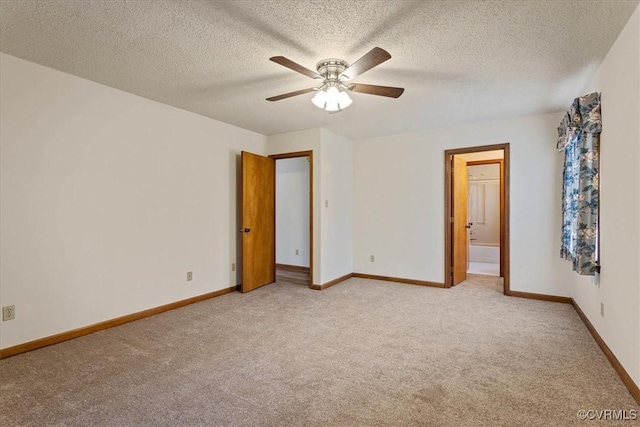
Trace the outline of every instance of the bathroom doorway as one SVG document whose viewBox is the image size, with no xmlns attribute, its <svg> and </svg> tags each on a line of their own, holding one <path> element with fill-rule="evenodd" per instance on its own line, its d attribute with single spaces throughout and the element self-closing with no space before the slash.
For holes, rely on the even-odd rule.
<svg viewBox="0 0 640 427">
<path fill-rule="evenodd" d="M 509 144 L 494 145 L 450 150 L 445 150 L 445 287 L 452 287 L 465 280 L 468 274 L 478 274 L 503 277 L 504 293 L 509 294 Z"/>
<path fill-rule="evenodd" d="M 468 252 L 467 273 L 494 276 L 503 276 L 501 258 L 502 254 L 501 245 L 501 231 L 504 227 L 503 222 L 504 199 L 502 195 L 502 176 L 504 167 L 503 154 L 501 150 L 497 150 L 495 159 L 479 160 L 467 160 L 468 182 Z M 478 153 L 470 153 L 461 157 L 475 157 Z"/>
</svg>

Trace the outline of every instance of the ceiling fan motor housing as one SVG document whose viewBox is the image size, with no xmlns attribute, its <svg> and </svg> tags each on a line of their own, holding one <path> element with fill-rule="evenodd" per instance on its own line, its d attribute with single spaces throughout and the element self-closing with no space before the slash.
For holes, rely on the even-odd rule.
<svg viewBox="0 0 640 427">
<path fill-rule="evenodd" d="M 324 81 L 331 82 L 340 82 L 339 76 L 344 70 L 348 68 L 349 64 L 345 61 L 340 59 L 336 59 L 332 58 L 323 60 L 317 63 L 316 67 L 318 72 L 322 77 Z"/>
</svg>

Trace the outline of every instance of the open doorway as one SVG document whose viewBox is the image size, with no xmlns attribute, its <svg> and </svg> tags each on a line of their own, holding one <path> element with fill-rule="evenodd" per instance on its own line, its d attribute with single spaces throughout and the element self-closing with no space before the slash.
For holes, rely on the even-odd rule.
<svg viewBox="0 0 640 427">
<path fill-rule="evenodd" d="M 465 280 L 468 274 L 476 274 L 503 277 L 503 293 L 509 295 L 509 143 L 488 146 L 472 147 L 445 151 L 445 287 L 455 286 Z"/>
<path fill-rule="evenodd" d="M 313 240 L 312 229 L 313 220 L 312 191 L 312 151 L 307 151 L 269 156 L 275 160 L 275 253 L 276 282 L 301 286 L 311 286 L 312 280 Z"/>
<path fill-rule="evenodd" d="M 502 187 L 503 155 L 502 150 L 497 150 L 495 159 L 479 160 L 467 160 L 468 182 L 468 250 L 467 273 L 494 276 L 503 276 L 501 265 L 501 231 L 503 227 L 503 207 Z M 480 153 L 471 153 L 459 156 L 474 158 Z"/>
</svg>

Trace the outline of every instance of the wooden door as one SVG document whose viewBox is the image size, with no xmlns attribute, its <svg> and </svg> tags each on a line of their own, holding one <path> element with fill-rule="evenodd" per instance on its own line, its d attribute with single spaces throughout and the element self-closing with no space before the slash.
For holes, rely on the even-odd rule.
<svg viewBox="0 0 640 427">
<path fill-rule="evenodd" d="M 467 220 L 468 220 L 467 208 L 468 202 L 468 178 L 467 165 L 466 161 L 459 156 L 453 156 L 452 163 L 452 234 L 453 238 L 452 245 L 452 286 L 458 284 L 466 279 L 468 260 Z"/>
<path fill-rule="evenodd" d="M 273 159 L 242 151 L 242 247 L 242 284 L 241 289 L 243 293 L 275 281 L 275 161 Z"/>
</svg>

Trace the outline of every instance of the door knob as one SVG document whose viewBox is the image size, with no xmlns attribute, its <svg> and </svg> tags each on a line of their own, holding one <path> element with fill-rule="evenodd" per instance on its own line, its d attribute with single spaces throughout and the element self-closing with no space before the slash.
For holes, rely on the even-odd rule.
<svg viewBox="0 0 640 427">
<path fill-rule="evenodd" d="M 248 233 L 252 230 L 249 228 L 240 228 L 240 232 L 247 233 Z"/>
</svg>

